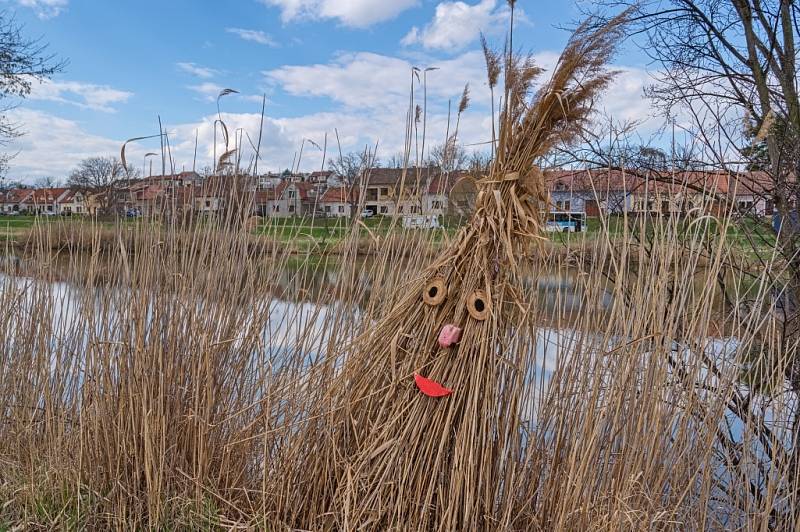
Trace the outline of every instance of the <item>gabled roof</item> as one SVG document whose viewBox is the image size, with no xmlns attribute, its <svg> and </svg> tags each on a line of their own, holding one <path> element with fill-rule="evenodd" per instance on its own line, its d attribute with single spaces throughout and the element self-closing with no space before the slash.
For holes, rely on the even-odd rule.
<svg viewBox="0 0 800 532">
<path fill-rule="evenodd" d="M 713 170 L 703 171 L 686 171 L 657 173 L 653 172 L 641 173 L 624 171 L 619 169 L 584 169 L 580 170 L 553 170 L 544 172 L 549 191 L 566 191 L 586 193 L 595 193 L 602 197 L 612 192 L 617 193 L 622 192 L 635 195 L 654 194 L 703 193 L 722 195 L 734 195 L 769 194 L 773 186 L 771 179 L 763 172 L 729 172 Z"/>
<path fill-rule="evenodd" d="M 325 191 L 325 192 L 320 199 L 320 203 L 348 203 L 348 191 L 346 187 L 332 187 Z M 357 202 L 358 194 L 356 189 L 351 190 L 349 195 L 353 202 Z"/>
<path fill-rule="evenodd" d="M 6 203 L 14 203 L 12 204 L 24 203 L 33 193 L 33 189 L 12 189 L 7 191 L 3 195 L 3 201 Z"/>
<path fill-rule="evenodd" d="M 33 193 L 27 201 L 36 204 L 50 204 L 58 202 L 65 194 L 69 192 L 69 188 L 43 188 L 33 190 Z"/>
<path fill-rule="evenodd" d="M 398 186 L 403 181 L 407 187 L 415 184 L 419 177 L 420 183 L 425 183 L 429 178 L 437 176 L 441 173 L 439 169 L 435 167 L 410 167 L 406 168 L 372 168 L 367 170 L 356 180 L 359 185 L 363 183 L 369 186 Z"/>
<path fill-rule="evenodd" d="M 255 194 L 255 202 L 258 204 L 263 204 L 269 201 L 274 201 L 282 196 L 283 192 L 289 184 L 288 182 L 282 181 L 275 187 L 270 187 L 263 189 L 257 190 Z"/>
<path fill-rule="evenodd" d="M 75 189 L 68 189 L 66 194 L 65 194 L 61 197 L 59 201 L 63 203 L 73 201 L 73 200 L 77 194 L 81 193 L 79 190 Z"/>
<path fill-rule="evenodd" d="M 456 171 L 448 174 L 444 174 L 440 173 L 434 176 L 430 181 L 428 185 L 427 192 L 429 194 L 436 195 L 449 194 L 456 182 L 457 182 L 461 179 L 472 176 L 469 172 Z"/>
<path fill-rule="evenodd" d="M 319 186 L 313 183 L 305 182 L 295 182 L 293 183 L 289 183 L 287 187 L 292 185 L 299 193 L 299 197 L 301 201 L 308 201 L 314 198 L 311 197 L 312 192 L 316 192 Z"/>
</svg>

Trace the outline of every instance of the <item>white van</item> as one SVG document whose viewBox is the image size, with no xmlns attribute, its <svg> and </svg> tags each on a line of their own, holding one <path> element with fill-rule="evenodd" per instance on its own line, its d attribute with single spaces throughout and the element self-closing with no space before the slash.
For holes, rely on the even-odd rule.
<svg viewBox="0 0 800 532">
<path fill-rule="evenodd" d="M 436 215 L 429 215 L 412 214 L 403 216 L 403 228 L 422 229 L 436 229 L 441 227 L 438 216 Z"/>
</svg>

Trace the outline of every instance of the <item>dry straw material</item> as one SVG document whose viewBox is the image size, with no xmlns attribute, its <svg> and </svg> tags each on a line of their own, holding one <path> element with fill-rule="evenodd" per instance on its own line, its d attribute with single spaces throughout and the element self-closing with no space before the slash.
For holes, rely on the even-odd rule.
<svg viewBox="0 0 800 532">
<path fill-rule="evenodd" d="M 575 32 L 550 77 L 531 98 L 532 87 L 542 71 L 527 57 L 510 56 L 505 64 L 506 95 L 496 159 L 489 174 L 479 180 L 475 214 L 446 250 L 420 275 L 397 287 L 396 303 L 370 329 L 346 347 L 344 367 L 332 383 L 324 407 L 331 412 L 306 425 L 302 437 L 310 444 L 284 488 L 293 495 L 282 512 L 284 520 L 302 528 L 437 530 L 507 529 L 511 524 L 516 485 L 521 481 L 517 458 L 523 447 L 524 370 L 532 361 L 531 339 L 515 335 L 526 319 L 526 302 L 521 298 L 520 257 L 542 237 L 541 210 L 548 200 L 537 161 L 558 143 L 570 142 L 589 117 L 592 101 L 613 77 L 605 68 L 620 37 L 621 17 L 596 28 L 586 23 Z M 448 397 L 433 398 L 420 393 L 414 383 L 413 375 L 421 374 L 453 390 Z M 436 337 L 447 323 L 464 328 L 459 345 L 440 349 Z"/>
</svg>

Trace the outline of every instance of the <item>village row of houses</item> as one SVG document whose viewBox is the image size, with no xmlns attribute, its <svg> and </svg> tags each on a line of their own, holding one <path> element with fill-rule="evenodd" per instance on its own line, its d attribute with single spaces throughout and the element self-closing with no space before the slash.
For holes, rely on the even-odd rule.
<svg viewBox="0 0 800 532">
<path fill-rule="evenodd" d="M 349 184 L 331 171 L 299 175 L 268 175 L 257 178 L 221 176 L 204 178 L 193 172 L 121 182 L 105 190 L 82 190 L 71 188 L 13 189 L 0 193 L 0 211 L 4 214 L 28 213 L 44 215 L 87 215 L 110 214 L 134 216 L 150 216 L 173 212 L 208 215 L 220 212 L 233 205 L 251 210 L 254 215 L 279 217 L 308 216 L 350 217 L 356 212 L 374 215 L 446 215 L 453 209 L 453 191 L 457 184 L 473 177 L 464 172 L 444 174 L 433 168 L 409 169 L 373 168 Z M 761 173 L 683 172 L 665 176 L 638 175 L 618 170 L 554 170 L 545 173 L 551 200 L 550 211 L 580 213 L 595 217 L 603 213 L 651 213 L 678 215 L 701 209 L 735 207 L 738 211 L 758 215 L 773 214 L 771 181 Z"/>
</svg>

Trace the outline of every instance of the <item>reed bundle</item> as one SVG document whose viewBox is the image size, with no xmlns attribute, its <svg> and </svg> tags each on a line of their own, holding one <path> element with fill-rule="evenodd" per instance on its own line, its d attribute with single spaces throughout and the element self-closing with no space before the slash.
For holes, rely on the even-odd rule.
<svg viewBox="0 0 800 532">
<path fill-rule="evenodd" d="M 511 527 L 520 473 L 515 459 L 524 447 L 525 370 L 534 355 L 529 345 L 515 334 L 524 327 L 528 307 L 522 295 L 519 260 L 532 243 L 542 238 L 541 210 L 548 202 L 544 179 L 535 163 L 559 142 L 571 142 L 588 119 L 592 102 L 613 77 L 605 68 L 615 49 L 623 16 L 597 28 L 585 23 L 575 32 L 548 82 L 529 100 L 532 85 L 543 71 L 526 58 L 508 57 L 505 73 L 507 104 L 502 111 L 498 155 L 488 175 L 479 180 L 475 214 L 469 223 L 421 275 L 397 287 L 396 304 L 360 337 L 347 346 L 343 369 L 333 380 L 324 408 L 332 412 L 305 427 L 304 439 L 308 442 L 295 473 L 286 477 L 289 498 L 285 512 L 288 522 L 308 528 L 440 530 L 501 529 Z M 421 394 L 414 383 L 421 373 L 455 391 L 446 398 L 432 398 Z M 447 324 L 463 329 L 458 346 L 441 347 L 436 338 Z"/>
</svg>

